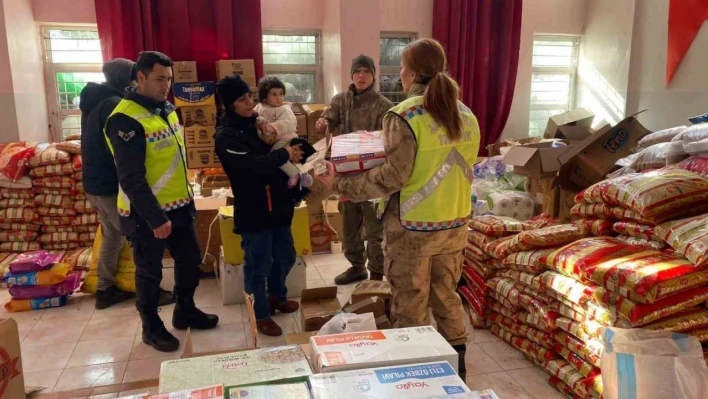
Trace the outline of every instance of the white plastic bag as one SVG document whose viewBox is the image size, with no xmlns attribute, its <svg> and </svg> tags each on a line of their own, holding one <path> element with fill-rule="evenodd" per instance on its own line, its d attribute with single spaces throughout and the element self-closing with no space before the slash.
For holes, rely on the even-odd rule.
<svg viewBox="0 0 708 399">
<path fill-rule="evenodd" d="M 605 399 L 664 399 L 668 398 L 695 399 L 706 399 L 708 395 L 708 370 L 701 345 L 697 338 L 682 334 L 636 329 L 622 329 L 609 327 L 604 330 L 603 338 L 605 350 L 601 359 L 601 367 Z"/>
<path fill-rule="evenodd" d="M 364 332 L 377 330 L 374 314 L 372 313 L 367 313 L 362 315 L 349 313 L 339 313 L 332 318 L 322 327 L 318 333 L 319 336 L 347 333 Z"/>
<path fill-rule="evenodd" d="M 527 192 L 511 191 L 504 191 L 499 193 L 493 193 L 489 195 L 491 207 L 491 213 L 497 216 L 503 216 L 512 217 L 518 220 L 525 221 L 530 219 L 534 216 L 535 206 L 536 202 L 532 195 Z"/>
<path fill-rule="evenodd" d="M 639 148 L 644 149 L 656 144 L 667 142 L 671 141 L 677 135 L 684 132 L 688 128 L 685 126 L 679 126 L 659 131 L 649 134 L 641 139 L 638 143 Z"/>
</svg>

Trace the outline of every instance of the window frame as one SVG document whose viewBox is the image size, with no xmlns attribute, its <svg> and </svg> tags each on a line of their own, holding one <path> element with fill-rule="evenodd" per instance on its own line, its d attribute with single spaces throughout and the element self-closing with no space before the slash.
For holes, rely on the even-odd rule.
<svg viewBox="0 0 708 399">
<path fill-rule="evenodd" d="M 266 35 L 295 36 L 315 36 L 315 65 L 291 64 L 293 65 L 279 64 L 263 64 L 263 72 L 264 76 L 279 74 L 314 74 L 314 80 L 315 84 L 314 93 L 314 101 L 311 103 L 322 103 L 324 88 L 322 66 L 322 42 L 321 44 L 322 35 L 320 30 L 299 30 L 277 29 L 267 29 L 262 31 L 262 37 Z"/>
<path fill-rule="evenodd" d="M 404 92 L 383 92 L 381 86 L 382 82 L 381 75 L 400 75 L 401 69 L 402 69 L 400 65 L 396 66 L 384 66 L 380 64 L 381 48 L 379 48 L 379 77 L 378 88 L 380 93 L 388 98 L 392 101 L 386 94 L 397 94 L 406 96 Z M 417 40 L 418 36 L 416 32 L 383 31 L 382 31 L 379 36 L 379 45 L 381 40 L 381 39 L 392 38 L 406 38 L 413 42 Z"/>
<path fill-rule="evenodd" d="M 577 35 L 547 34 L 535 34 L 532 41 L 531 58 L 531 75 L 529 91 L 529 121 L 527 135 L 533 138 L 530 124 L 531 120 L 531 116 L 534 111 L 542 111 L 558 109 L 558 105 L 535 105 L 532 103 L 533 91 L 532 89 L 534 77 L 540 75 L 566 74 L 570 77 L 568 85 L 569 85 L 567 106 L 568 111 L 574 109 L 576 105 L 576 89 L 578 73 L 579 55 L 581 36 Z M 574 52 L 573 56 L 574 61 L 574 65 L 569 67 L 545 66 L 534 66 L 533 61 L 533 50 L 537 41 L 567 41 L 574 40 Z"/>
<path fill-rule="evenodd" d="M 41 54 L 43 63 L 45 78 L 45 88 L 47 95 L 48 116 L 49 122 L 50 138 L 52 142 L 64 141 L 62 122 L 62 118 L 69 116 L 81 116 L 81 109 L 75 109 L 62 110 L 59 98 L 58 82 L 56 77 L 57 73 L 65 72 L 70 73 L 102 73 L 103 62 L 94 64 L 52 63 L 51 56 L 47 50 L 46 43 L 46 35 L 49 30 L 68 30 L 97 31 L 97 24 L 39 24 L 39 30 L 41 45 Z"/>
</svg>

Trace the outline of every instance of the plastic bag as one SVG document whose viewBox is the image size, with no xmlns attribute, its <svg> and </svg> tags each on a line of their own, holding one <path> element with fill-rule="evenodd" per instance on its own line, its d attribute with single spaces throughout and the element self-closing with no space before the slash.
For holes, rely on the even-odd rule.
<svg viewBox="0 0 708 399">
<path fill-rule="evenodd" d="M 29 175 L 36 178 L 47 177 L 68 176 L 72 175 L 73 171 L 73 166 L 69 163 L 64 164 L 58 164 L 48 165 L 37 167 L 31 169 Z"/>
<path fill-rule="evenodd" d="M 74 205 L 74 201 L 70 196 L 54 195 L 40 194 L 35 197 L 35 204 L 39 206 L 52 207 L 58 207 L 62 208 L 73 209 Z"/>
<path fill-rule="evenodd" d="M 488 215 L 488 216 L 473 217 L 468 223 L 471 228 L 488 236 L 501 237 L 512 235 L 523 231 L 526 227 L 524 223 L 516 219 L 509 217 Z"/>
<path fill-rule="evenodd" d="M 671 128 L 662 130 L 647 135 L 640 139 L 638 143 L 639 148 L 645 149 L 657 144 L 669 142 L 673 139 L 678 135 L 686 131 L 687 127 L 685 126 L 679 126 Z"/>
<path fill-rule="evenodd" d="M 513 237 L 509 243 L 511 252 L 516 252 L 537 249 L 541 249 L 561 246 L 577 240 L 583 238 L 585 234 L 584 230 L 575 226 L 568 224 L 560 225 L 547 227 L 540 229 L 525 231 Z"/>
<path fill-rule="evenodd" d="M 481 262 L 488 260 L 490 258 L 485 251 L 475 245 L 471 243 L 468 243 L 464 251 L 465 258 Z"/>
<path fill-rule="evenodd" d="M 641 151 L 629 167 L 638 172 L 642 172 L 648 170 L 658 169 L 666 166 L 667 153 L 672 144 L 668 141 L 663 143 L 656 144 Z"/>
<path fill-rule="evenodd" d="M 601 236 L 605 235 L 609 235 L 613 233 L 612 227 L 614 223 L 612 221 L 603 219 L 596 219 L 582 218 L 584 219 L 576 220 L 571 224 L 578 227 L 585 232 L 585 235 Z"/>
<path fill-rule="evenodd" d="M 30 189 L 26 189 L 4 188 L 0 188 L 0 197 L 4 198 L 13 199 L 31 199 L 35 196 L 34 192 Z"/>
<path fill-rule="evenodd" d="M 699 268 L 708 264 L 708 214 L 695 217 L 666 223 L 656 227 L 656 234 L 678 252 L 683 255 Z"/>
<path fill-rule="evenodd" d="M 654 227 L 634 222 L 618 222 L 613 225 L 613 230 L 621 235 L 625 235 L 633 237 L 650 239 L 651 240 L 657 240 L 661 239 L 655 235 L 655 229 Z"/>
<path fill-rule="evenodd" d="M 680 162 L 689 157 L 689 154 L 685 150 L 683 145 L 683 141 L 672 141 L 666 151 L 666 166 L 676 164 Z"/>
<path fill-rule="evenodd" d="M 505 268 L 537 274 L 546 270 L 545 261 L 548 255 L 555 251 L 555 249 L 542 249 L 540 250 L 524 251 L 511 254 L 502 260 L 502 264 Z"/>
<path fill-rule="evenodd" d="M 53 144 L 55 148 L 61 151 L 67 152 L 67 153 L 75 155 L 81 155 L 81 140 L 72 140 L 70 141 L 66 141 Z"/>
<path fill-rule="evenodd" d="M 497 260 L 502 260 L 513 252 L 511 248 L 511 243 L 515 236 L 509 236 L 511 237 L 502 238 L 497 240 L 490 243 L 485 246 L 484 251 L 493 258 Z"/>
<path fill-rule="evenodd" d="M 472 259 L 466 258 L 465 261 L 465 265 L 467 265 L 471 268 L 485 280 L 492 278 L 496 276 L 498 271 L 494 264 L 494 262 L 490 260 L 489 261 L 481 262 Z"/>
<path fill-rule="evenodd" d="M 605 399 L 664 399 L 668 398 L 705 399 L 708 388 L 708 370 L 700 343 L 697 339 L 684 335 L 665 332 L 608 328 L 603 335 L 605 349 L 601 363 Z"/>
<path fill-rule="evenodd" d="M 76 182 L 70 177 L 44 177 L 42 178 L 35 178 L 32 182 L 33 187 L 59 188 L 70 188 L 74 187 Z"/>
<path fill-rule="evenodd" d="M 0 144 L 0 173 L 12 181 L 16 181 L 25 175 L 29 161 L 35 154 L 35 148 L 36 144 L 24 142 L 16 142 L 18 143 Z"/>
<path fill-rule="evenodd" d="M 631 210 L 616 206 L 612 206 L 605 204 L 576 204 L 571 208 L 570 212 L 572 216 L 580 218 L 602 219 L 620 220 L 642 222 L 648 224 L 653 224 L 652 222 L 646 221 L 643 219 L 642 215 Z"/>
<path fill-rule="evenodd" d="M 625 242 L 630 245 L 640 246 L 644 247 L 658 251 L 661 251 L 667 247 L 665 243 L 663 242 L 648 239 L 639 237 L 634 237 L 627 235 L 620 235 L 616 237 L 617 239 Z"/>
<path fill-rule="evenodd" d="M 15 208 L 35 208 L 34 199 L 0 199 L 0 209 Z"/>
<path fill-rule="evenodd" d="M 41 246 L 36 242 L 8 242 L 6 243 L 0 243 L 0 252 L 25 253 L 23 252 L 39 250 Z"/>
<path fill-rule="evenodd" d="M 36 240 L 38 236 L 38 232 L 36 231 L 6 230 L 0 230 L 0 242 L 28 242 Z"/>
<path fill-rule="evenodd" d="M 35 251 L 22 254 L 15 258 L 10 265 L 10 269 L 11 273 L 16 274 L 34 272 L 46 269 L 50 266 L 59 263 L 64 255 L 65 254 L 52 254 L 43 250 Z"/>
<path fill-rule="evenodd" d="M 699 329 L 708 328 L 708 309 L 700 308 L 693 308 L 675 315 L 644 326 L 642 328 L 655 331 L 684 332 Z"/>
<path fill-rule="evenodd" d="M 80 273 L 72 273 L 67 276 L 65 280 L 57 284 L 46 286 L 20 286 L 16 285 L 9 288 L 9 292 L 13 299 L 30 299 L 48 297 L 52 297 L 68 295 L 74 292 L 79 286 L 81 282 Z"/>
<path fill-rule="evenodd" d="M 514 218 L 518 220 L 523 221 L 533 218 L 535 211 L 535 200 L 529 193 L 516 191 L 506 191 L 499 193 L 493 193 L 489 195 L 489 199 L 491 208 L 491 213 L 498 216 L 505 216 Z"/>
<path fill-rule="evenodd" d="M 29 165 L 33 168 L 49 165 L 56 165 L 69 163 L 72 157 L 67 152 L 56 149 L 50 144 L 45 143 L 37 145 L 35 155 L 29 159 Z"/>
<path fill-rule="evenodd" d="M 506 165 L 503 161 L 503 156 L 496 156 L 494 157 L 489 157 L 478 163 L 474 165 L 474 177 L 477 179 L 485 179 L 498 180 L 506 170 Z"/>
<path fill-rule="evenodd" d="M 362 315 L 346 313 L 339 313 L 322 326 L 317 335 L 320 336 L 347 333 L 351 333 L 371 331 L 377 330 L 374 315 L 373 313 L 367 313 Z"/>
<path fill-rule="evenodd" d="M 135 292 L 135 265 L 133 258 L 132 250 L 128 243 L 125 241 L 121 250 L 118 261 L 116 279 L 116 287 L 122 291 L 131 292 Z M 96 238 L 93 245 L 92 253 L 95 255 L 91 257 L 89 271 L 85 278 L 84 283 L 81 288 L 82 291 L 88 293 L 95 293 L 98 285 L 98 276 L 97 272 L 101 243 L 103 238 L 99 227 L 96 234 Z"/>
<path fill-rule="evenodd" d="M 483 296 L 489 291 L 489 287 L 487 286 L 484 278 L 480 275 L 471 267 L 467 265 L 463 265 L 462 276 L 469 285 L 477 288 Z"/>
<path fill-rule="evenodd" d="M 32 189 L 32 181 L 29 176 L 23 176 L 18 179 L 14 181 L 4 175 L 0 173 L 0 188 L 28 189 Z"/>
<path fill-rule="evenodd" d="M 487 244 L 497 239 L 496 238 L 485 235 L 479 232 L 469 228 L 468 235 L 468 242 L 474 245 L 479 248 L 483 248 Z"/>
<path fill-rule="evenodd" d="M 65 306 L 67 302 L 67 296 L 61 296 L 59 297 L 28 299 L 13 299 L 5 303 L 4 307 L 9 312 L 20 312 L 25 311 L 46 309 Z"/>
<path fill-rule="evenodd" d="M 50 207 L 46 206 L 41 206 L 35 209 L 40 216 L 76 216 L 77 212 L 73 209 L 63 208 Z"/>
<path fill-rule="evenodd" d="M 692 156 L 687 159 L 679 163 L 677 166 L 681 168 L 698 174 L 704 177 L 708 177 L 708 156 Z"/>
</svg>

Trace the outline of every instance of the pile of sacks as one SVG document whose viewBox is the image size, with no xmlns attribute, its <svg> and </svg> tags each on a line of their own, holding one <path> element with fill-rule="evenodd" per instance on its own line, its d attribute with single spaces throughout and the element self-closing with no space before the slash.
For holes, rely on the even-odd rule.
<svg viewBox="0 0 708 399">
<path fill-rule="evenodd" d="M 85 194 L 81 180 L 82 170 L 82 164 L 80 152 L 80 143 L 76 141 L 53 144 L 42 144 L 38 146 L 35 156 L 30 159 L 30 174 L 35 195 L 34 202 L 37 208 L 38 223 L 41 227 L 41 233 L 37 239 L 42 249 L 53 250 L 71 250 L 92 245 L 98 222 L 98 216 L 90 206 Z"/>
<path fill-rule="evenodd" d="M 81 282 L 80 272 L 74 270 L 71 264 L 61 263 L 65 256 L 64 252 L 51 252 L 43 250 L 24 253 L 20 255 L 4 255 L 0 262 L 8 264 L 8 271 L 3 278 L 3 283 L 9 288 L 9 292 L 12 298 L 4 305 L 7 312 L 17 312 L 52 308 L 64 306 L 67 302 L 67 298 L 78 288 Z"/>
</svg>

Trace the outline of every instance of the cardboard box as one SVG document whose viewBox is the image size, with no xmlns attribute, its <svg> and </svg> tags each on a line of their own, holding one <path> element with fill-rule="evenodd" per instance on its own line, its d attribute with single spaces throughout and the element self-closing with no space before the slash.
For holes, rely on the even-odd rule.
<svg viewBox="0 0 708 399">
<path fill-rule="evenodd" d="M 368 313 L 372 313 L 374 317 L 377 330 L 383 330 L 392 328 L 392 325 L 387 315 L 387 304 L 382 298 L 376 297 L 370 297 L 348 305 L 341 310 L 346 313 L 352 313 L 362 315 Z"/>
<path fill-rule="evenodd" d="M 571 209 L 575 204 L 575 198 L 580 191 L 561 187 L 559 190 L 559 218 L 562 223 L 570 223 L 573 219 L 570 213 Z"/>
<path fill-rule="evenodd" d="M 307 289 L 302 291 L 300 310 L 301 316 L 301 332 L 319 331 L 322 326 L 328 321 L 341 309 L 341 305 L 337 297 L 337 287 L 326 287 L 322 288 Z"/>
<path fill-rule="evenodd" d="M 368 298 L 377 297 L 386 300 L 390 300 L 391 296 L 391 287 L 388 281 L 365 280 L 359 283 L 354 289 L 351 295 L 350 303 L 355 303 Z"/>
<path fill-rule="evenodd" d="M 217 81 L 233 74 L 238 74 L 244 77 L 250 77 L 255 80 L 256 73 L 255 72 L 255 65 L 253 59 L 244 59 L 240 60 L 221 60 L 216 62 Z"/>
<path fill-rule="evenodd" d="M 215 87 L 214 82 L 199 82 L 197 83 L 174 83 L 173 88 L 175 106 L 180 107 L 190 107 L 215 105 Z"/>
<path fill-rule="evenodd" d="M 342 134 L 332 138 L 332 143 L 331 162 L 335 165 L 335 170 L 339 173 L 351 173 L 360 172 L 371 169 L 384 163 L 386 157 L 383 140 L 383 136 L 381 131 L 373 132 L 358 132 L 346 134 Z"/>
<path fill-rule="evenodd" d="M 529 178 L 529 192 L 535 199 L 538 205 L 538 213 L 545 213 L 553 217 L 557 217 L 559 210 L 559 196 L 558 179 L 554 176 L 549 177 L 537 178 Z"/>
<path fill-rule="evenodd" d="M 193 399 L 223 399 L 225 391 L 223 385 L 216 385 L 202 388 L 185 390 L 177 392 L 167 393 L 145 396 L 144 399 L 182 399 L 186 398 Z"/>
<path fill-rule="evenodd" d="M 241 248 L 241 236 L 233 233 L 234 226 L 233 211 L 233 206 L 219 208 L 219 227 L 224 253 L 224 259 L 227 264 L 239 265 L 244 262 L 244 254 Z M 297 257 L 304 257 L 313 253 L 312 248 L 310 234 L 310 217 L 308 214 L 308 209 L 305 204 L 295 208 L 291 229 L 294 241 Z"/>
<path fill-rule="evenodd" d="M 307 128 L 308 142 L 312 144 L 317 142 L 325 137 L 325 133 L 319 134 L 316 129 L 316 123 L 322 116 L 327 106 L 326 104 L 308 104 L 311 111 L 307 116 Z"/>
<path fill-rule="evenodd" d="M 216 168 L 221 167 L 220 161 L 213 147 L 206 147 L 202 148 L 186 148 L 187 156 L 187 166 L 189 169 L 210 168 Z"/>
<path fill-rule="evenodd" d="M 317 373 L 364 369 L 369 368 L 413 364 L 423 362 L 439 362 L 448 361 L 456 371 L 458 363 L 458 354 L 442 336 L 431 326 L 413 328 L 329 335 L 312 337 L 310 341 L 316 362 L 315 369 Z"/>
<path fill-rule="evenodd" d="M 216 106 L 210 106 L 183 107 L 179 109 L 182 119 L 183 125 L 186 127 L 190 127 L 195 125 L 210 126 L 216 126 L 216 115 L 217 113 Z"/>
<path fill-rule="evenodd" d="M 594 118 L 594 113 L 584 108 L 578 108 L 549 118 L 548 124 L 544 133 L 544 138 L 550 138 L 565 139 L 573 141 L 581 141 L 592 135 L 592 125 Z"/>
<path fill-rule="evenodd" d="M 0 362 L 2 365 L 1 369 L 0 398 L 25 399 L 26 393 L 24 383 L 18 324 L 12 317 L 6 319 L 0 319 Z"/>
<path fill-rule="evenodd" d="M 184 138 L 186 147 L 190 148 L 195 147 L 214 147 L 215 143 L 214 137 L 216 133 L 216 129 L 215 126 L 192 125 L 192 126 L 184 128 Z"/>
<path fill-rule="evenodd" d="M 343 233 L 343 224 L 342 217 L 338 210 L 339 201 L 335 200 L 326 200 L 308 203 L 309 223 L 309 231 L 312 251 L 314 254 L 331 252 L 331 244 L 335 241 L 340 241 Z"/>
<path fill-rule="evenodd" d="M 538 143 L 512 146 L 503 158 L 503 160 L 506 164 L 514 166 L 514 172 L 518 174 L 530 177 L 537 178 L 552 176 L 556 175 L 563 163 L 558 158 L 570 150 L 570 146 L 553 147 L 553 143 L 543 142 Z"/>
<path fill-rule="evenodd" d="M 198 82 L 197 67 L 196 61 L 180 61 L 174 62 L 173 69 L 173 79 L 175 83 L 193 83 Z"/>
<path fill-rule="evenodd" d="M 636 118 L 637 113 L 626 118 L 613 127 L 607 126 L 584 140 L 559 156 L 558 161 L 562 164 L 569 164 L 569 180 L 582 190 L 604 179 L 606 175 L 616 168 L 616 161 L 632 154 L 632 149 L 637 146 L 639 139 L 650 133 Z"/>
<path fill-rule="evenodd" d="M 310 378 L 310 384 L 314 399 L 345 399 L 366 397 L 371 398 L 404 399 L 418 399 L 434 397 L 447 397 L 451 395 L 471 392 L 464 381 L 459 377 L 450 363 L 446 362 L 431 362 L 392 367 L 381 367 L 368 370 L 361 370 L 315 375 Z"/>
<path fill-rule="evenodd" d="M 309 391 L 307 383 L 300 383 L 296 384 L 269 385 L 233 388 L 228 389 L 225 397 L 229 399 L 245 398 L 252 399 L 280 398 L 285 399 L 311 399 L 310 391 Z"/>
<path fill-rule="evenodd" d="M 283 383 L 296 383 L 305 382 L 312 373 L 307 359 L 299 346 L 285 346 L 273 348 L 260 349 L 208 356 L 204 356 L 163 362 L 161 366 L 159 391 L 163 393 L 189 389 L 207 384 L 222 383 L 228 393 L 234 387 Z M 288 359 L 287 362 L 279 359 Z"/>
<path fill-rule="evenodd" d="M 298 136 L 307 139 L 308 135 L 307 126 L 307 115 L 303 114 L 295 114 L 296 119 L 297 121 L 296 132 Z"/>
</svg>

